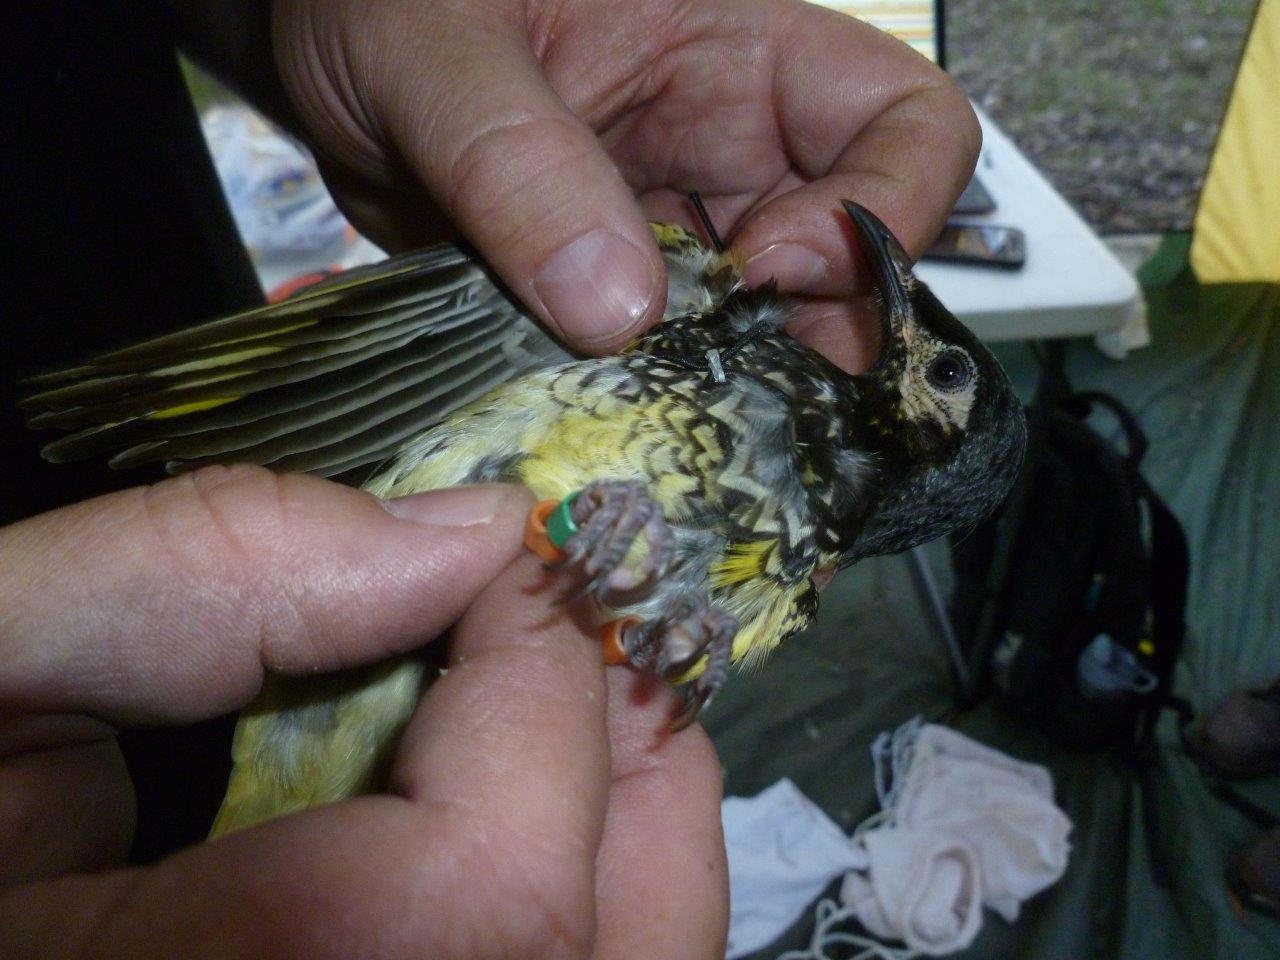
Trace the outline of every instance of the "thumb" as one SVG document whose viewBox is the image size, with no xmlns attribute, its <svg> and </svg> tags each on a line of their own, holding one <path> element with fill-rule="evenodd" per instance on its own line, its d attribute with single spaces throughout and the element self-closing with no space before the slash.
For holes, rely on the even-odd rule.
<svg viewBox="0 0 1280 960">
<path fill-rule="evenodd" d="M 600 353 L 620 346 L 659 317 L 665 302 L 665 272 L 655 242 L 633 194 L 591 129 L 575 116 L 552 89 L 529 43 L 522 14 L 503 12 L 503 4 L 410 4 L 342 5 L 340 36 L 345 55 L 325 62 L 338 99 L 365 104 L 361 126 L 395 150 L 401 161 L 516 295 L 574 347 Z M 277 21 L 278 50 L 289 52 Z"/>
</svg>

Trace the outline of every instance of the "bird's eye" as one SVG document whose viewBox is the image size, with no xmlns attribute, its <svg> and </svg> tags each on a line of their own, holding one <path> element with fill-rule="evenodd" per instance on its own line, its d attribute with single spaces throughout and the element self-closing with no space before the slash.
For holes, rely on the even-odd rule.
<svg viewBox="0 0 1280 960">
<path fill-rule="evenodd" d="M 936 356 L 928 363 L 925 373 L 927 381 L 937 389 L 949 392 L 961 389 L 969 384 L 971 377 L 971 368 L 962 354 L 957 351 L 946 351 Z"/>
</svg>

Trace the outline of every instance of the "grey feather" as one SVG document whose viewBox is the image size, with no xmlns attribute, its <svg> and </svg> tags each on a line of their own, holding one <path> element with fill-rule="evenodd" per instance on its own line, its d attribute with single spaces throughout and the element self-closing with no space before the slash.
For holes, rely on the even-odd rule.
<svg viewBox="0 0 1280 960">
<path fill-rule="evenodd" d="M 220 319 L 99 356 L 86 364 L 33 379 L 43 389 L 22 401 L 31 425 L 75 431 L 45 446 L 44 457 L 61 462 L 110 452 L 112 467 L 126 468 L 162 460 L 173 473 L 212 463 L 249 462 L 330 475 L 385 458 L 405 439 L 434 425 L 462 405 L 521 374 L 572 356 L 514 302 L 477 259 L 454 245 L 442 245 L 335 276 L 282 303 Z"/>
</svg>

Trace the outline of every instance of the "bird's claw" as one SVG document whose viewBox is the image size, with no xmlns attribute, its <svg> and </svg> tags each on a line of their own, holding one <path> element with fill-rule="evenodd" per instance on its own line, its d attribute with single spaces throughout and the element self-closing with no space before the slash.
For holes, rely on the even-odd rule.
<svg viewBox="0 0 1280 960">
<path fill-rule="evenodd" d="M 579 565 L 586 579 L 582 591 L 605 603 L 619 594 L 642 595 L 668 572 L 674 555 L 674 540 L 658 503 L 650 497 L 642 484 L 630 481 L 594 481 L 579 491 L 570 508 L 570 516 L 578 529 L 564 546 L 564 565 Z M 643 534 L 649 547 L 636 572 L 623 564 L 634 543 Z"/>
<path fill-rule="evenodd" d="M 669 572 L 674 558 L 674 538 L 658 504 L 641 483 L 629 481 L 594 481 L 582 489 L 567 507 L 575 531 L 563 542 L 561 566 L 577 566 L 585 580 L 582 590 L 608 606 L 622 597 L 631 602 L 647 594 Z M 684 704 L 670 722 L 673 732 L 688 726 L 725 681 L 739 623 L 733 615 L 711 603 L 703 590 L 679 592 L 663 603 L 656 617 L 622 623 L 616 635 L 620 659 L 667 679 L 677 678 L 705 654 L 707 662 L 701 674 L 687 687 Z M 634 570 L 624 565 L 636 540 L 643 535 L 649 548 Z"/>
<path fill-rule="evenodd" d="M 661 677 L 672 679 L 688 669 L 704 653 L 707 659 L 703 671 L 685 690 L 685 703 L 671 721 L 672 732 L 688 727 L 724 683 L 730 664 L 734 638 L 739 628 L 738 618 L 709 601 L 702 591 L 678 594 L 657 617 L 630 625 L 622 631 L 621 643 L 630 663 L 638 667 L 648 668 Z"/>
</svg>

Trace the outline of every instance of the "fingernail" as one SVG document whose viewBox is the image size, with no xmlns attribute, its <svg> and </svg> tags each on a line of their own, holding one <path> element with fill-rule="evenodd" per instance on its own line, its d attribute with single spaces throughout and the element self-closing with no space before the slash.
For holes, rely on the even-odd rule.
<svg viewBox="0 0 1280 960">
<path fill-rule="evenodd" d="M 757 285 L 772 279 L 777 281 L 779 288 L 790 291 L 804 291 L 811 288 L 830 274 L 830 265 L 826 259 L 809 248 L 786 242 L 773 244 L 747 260 L 745 272 L 748 283 Z"/>
<path fill-rule="evenodd" d="M 568 338 L 584 344 L 616 335 L 636 326 L 654 297 L 659 279 L 649 258 L 636 246 L 617 234 L 601 228 L 581 236 L 554 254 L 539 268 L 534 280 L 534 290 L 550 318 Z"/>
<path fill-rule="evenodd" d="M 468 527 L 492 522 L 506 501 L 520 496 L 518 488 L 502 484 L 483 484 L 448 488 L 404 496 L 383 501 L 384 508 L 396 518 L 431 526 L 448 527 Z"/>
</svg>

